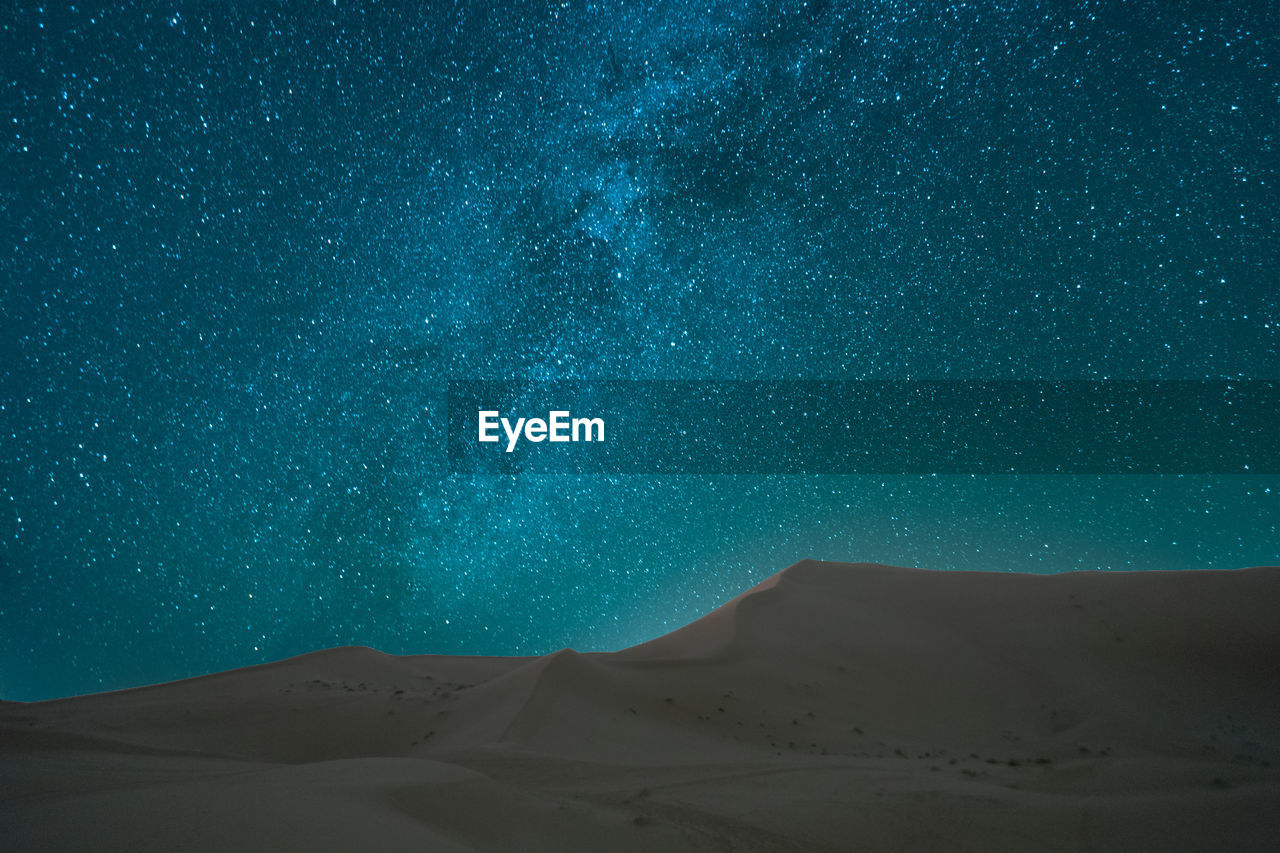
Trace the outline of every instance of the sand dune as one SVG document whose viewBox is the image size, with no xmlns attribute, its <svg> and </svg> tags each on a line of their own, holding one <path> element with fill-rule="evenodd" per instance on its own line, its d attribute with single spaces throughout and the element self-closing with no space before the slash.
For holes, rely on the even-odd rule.
<svg viewBox="0 0 1280 853">
<path fill-rule="evenodd" d="M 262 666 L 157 686 L 48 702 L 0 703 L 0 850 L 1209 850 L 1270 850 L 1280 828 L 1280 567 L 1214 572 L 1076 573 L 1052 576 L 949 572 L 805 561 L 785 570 L 688 627 L 613 655 L 562 652 L 539 658 L 393 657 L 365 648 L 334 649 Z"/>
</svg>

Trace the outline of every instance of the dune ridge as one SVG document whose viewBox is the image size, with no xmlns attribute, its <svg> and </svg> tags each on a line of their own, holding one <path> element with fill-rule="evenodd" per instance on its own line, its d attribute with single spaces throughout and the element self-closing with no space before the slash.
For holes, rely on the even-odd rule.
<svg viewBox="0 0 1280 853">
<path fill-rule="evenodd" d="M 354 646 L 168 684 L 47 702 L 0 705 L 0 850 L 186 849 L 278 849 L 286 826 L 307 849 L 458 850 L 961 850 L 1267 849 L 1280 828 L 1280 680 L 1280 567 L 1190 572 L 1087 572 L 1046 576 L 926 570 L 805 560 L 769 578 L 688 626 L 618 653 L 559 652 L 538 658 L 397 657 Z"/>
</svg>

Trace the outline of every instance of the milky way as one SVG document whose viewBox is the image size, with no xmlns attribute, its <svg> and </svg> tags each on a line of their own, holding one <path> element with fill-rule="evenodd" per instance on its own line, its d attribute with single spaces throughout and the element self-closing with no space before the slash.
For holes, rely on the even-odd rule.
<svg viewBox="0 0 1280 853">
<path fill-rule="evenodd" d="M 879 561 L 943 569 L 1228 568 L 1277 560 L 1280 480 L 1273 476 L 517 476 L 448 474 L 435 419 L 448 378 L 950 379 L 1280 379 L 1275 74 L 1280 16 L 1274 3 L 507 3 L 361 7 L 343 0 L 270 13 L 196 3 L 7 7 L 1 16 L 4 223 L 0 515 L 0 697 L 35 698 L 147 683 L 353 642 L 393 652 L 517 653 L 616 648 L 675 628 L 800 557 Z"/>
</svg>

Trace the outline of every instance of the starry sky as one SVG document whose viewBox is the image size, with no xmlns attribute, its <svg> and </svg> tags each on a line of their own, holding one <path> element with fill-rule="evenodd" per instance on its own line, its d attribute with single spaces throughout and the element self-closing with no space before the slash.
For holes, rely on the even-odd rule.
<svg viewBox="0 0 1280 853">
<path fill-rule="evenodd" d="M 551 2 L 325 3 L 6 4 L 0 15 L 0 200 L 0 699 L 38 699 L 157 682 L 349 643 L 400 653 L 522 654 L 620 648 L 678 627 L 801 557 L 868 560 L 932 568 L 1040 572 L 1086 569 L 1228 568 L 1280 561 L 1280 475 L 487 475 L 450 472 L 436 418 L 448 380 L 702 379 L 1280 379 L 1280 236 L 1277 232 L 1279 9 L 1267 2 Z"/>
</svg>

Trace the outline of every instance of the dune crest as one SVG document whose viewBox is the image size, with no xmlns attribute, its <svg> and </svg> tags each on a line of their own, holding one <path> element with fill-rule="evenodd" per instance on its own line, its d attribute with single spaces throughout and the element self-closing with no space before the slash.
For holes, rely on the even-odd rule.
<svg viewBox="0 0 1280 853">
<path fill-rule="evenodd" d="M 40 703 L 0 703 L 0 830 L 21 850 L 92 850 L 149 843 L 193 849 L 279 849 L 281 826 L 308 820 L 307 849 L 574 850 L 698 850 L 717 846 L 746 850 L 934 849 L 1265 850 L 1279 831 L 1280 683 L 1268 675 L 1280 668 L 1280 567 L 1208 572 L 1091 572 L 1046 576 L 926 570 L 805 560 L 767 579 L 688 626 L 618 653 L 559 652 L 539 658 L 395 657 L 364 648 L 332 649 L 261 666 L 144 688 Z"/>
</svg>

